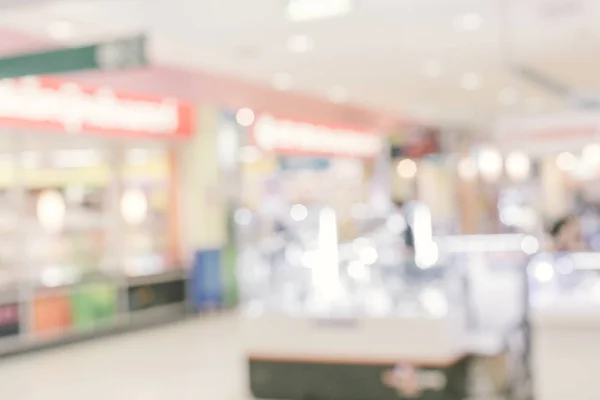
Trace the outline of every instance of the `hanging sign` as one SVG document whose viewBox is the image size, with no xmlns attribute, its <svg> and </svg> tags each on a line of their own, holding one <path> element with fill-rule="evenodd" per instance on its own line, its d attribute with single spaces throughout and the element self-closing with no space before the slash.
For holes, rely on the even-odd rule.
<svg viewBox="0 0 600 400">
<path fill-rule="evenodd" d="M 169 138 L 190 136 L 194 132 L 195 112 L 191 105 L 176 99 L 150 97 L 116 92 L 108 88 L 95 88 L 62 81 L 51 77 L 29 77 L 18 79 L 9 79 L 0 81 L 0 128 L 19 128 L 33 130 L 75 133 L 81 132 L 125 136 L 143 136 Z"/>
<path fill-rule="evenodd" d="M 382 149 L 383 141 L 382 137 L 374 133 L 342 128 L 337 128 L 276 118 L 268 115 L 260 115 L 251 129 L 251 138 L 254 145 L 265 151 L 271 151 L 278 154 L 305 155 L 328 157 L 373 158 L 379 155 Z"/>
<path fill-rule="evenodd" d="M 522 117 L 504 118 L 496 122 L 494 130 L 495 144 L 503 150 L 517 149 L 530 154 L 550 154 L 565 151 L 577 150 L 590 143 L 600 141 L 600 112 L 587 112 L 573 112 L 539 116 L 535 117 Z"/>
<path fill-rule="evenodd" d="M 146 36 L 135 36 L 102 43 L 24 54 L 10 57 L 0 58 L 0 79 L 37 75 L 54 74 L 93 70 L 111 70 L 140 67 L 147 65 L 148 61 L 146 55 Z"/>
</svg>

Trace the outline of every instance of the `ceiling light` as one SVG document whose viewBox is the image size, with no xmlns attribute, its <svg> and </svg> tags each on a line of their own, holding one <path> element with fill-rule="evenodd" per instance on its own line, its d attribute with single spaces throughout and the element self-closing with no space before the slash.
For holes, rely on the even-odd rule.
<svg viewBox="0 0 600 400">
<path fill-rule="evenodd" d="M 250 126 L 254 123 L 255 119 L 255 114 L 251 109 L 247 108 L 241 108 L 236 114 L 236 121 L 237 121 L 239 125 L 246 127 Z"/>
<path fill-rule="evenodd" d="M 293 81 L 292 76 L 286 73 L 277 73 L 273 76 L 272 81 L 272 83 L 273 87 L 277 90 L 283 91 L 291 89 L 293 85 Z"/>
<path fill-rule="evenodd" d="M 585 163 L 591 166 L 596 166 L 600 165 L 600 144 L 591 144 L 586 146 L 583 150 L 582 157 Z"/>
<path fill-rule="evenodd" d="M 505 161 L 505 165 L 506 171 L 509 177 L 515 181 L 525 181 L 530 176 L 531 168 L 531 162 L 529 157 L 525 153 L 517 151 L 509 154 Z"/>
<path fill-rule="evenodd" d="M 484 180 L 491 182 L 496 180 L 500 177 L 502 173 L 503 163 L 502 155 L 496 150 L 491 148 L 487 148 L 480 151 L 477 160 L 478 168 Z"/>
<path fill-rule="evenodd" d="M 518 99 L 518 94 L 516 90 L 512 87 L 506 87 L 499 92 L 498 97 L 499 102 L 503 105 L 507 106 L 512 105 L 516 103 Z"/>
<path fill-rule="evenodd" d="M 398 176 L 405 179 L 409 179 L 414 178 L 417 173 L 417 165 L 415 161 L 411 159 L 404 159 L 398 163 L 397 168 L 397 172 Z"/>
<path fill-rule="evenodd" d="M 335 86 L 330 89 L 328 96 L 331 102 L 338 103 L 343 103 L 347 101 L 348 97 L 347 90 L 344 88 L 340 86 Z"/>
<path fill-rule="evenodd" d="M 556 163 L 558 168 L 563 171 L 571 171 L 575 168 L 577 163 L 577 159 L 572 153 L 568 152 L 563 152 L 558 155 L 556 159 Z"/>
<path fill-rule="evenodd" d="M 481 76 L 475 73 L 465 73 L 461 78 L 461 87 L 466 90 L 473 91 L 478 90 L 481 86 Z"/>
<path fill-rule="evenodd" d="M 483 24 L 483 18 L 479 14 L 475 13 L 468 13 L 463 15 L 456 17 L 454 24 L 456 29 L 460 31 L 476 31 L 480 29 Z"/>
<path fill-rule="evenodd" d="M 324 18 L 333 17 L 349 13 L 353 8 L 353 0 L 288 0 L 287 13 L 288 20 L 297 21 L 304 21 Z"/>
<path fill-rule="evenodd" d="M 314 46 L 314 44 L 310 37 L 306 35 L 294 35 L 289 38 L 287 42 L 287 49 L 292 53 L 304 53 L 308 52 L 312 50 Z"/>
<path fill-rule="evenodd" d="M 58 41 L 63 41 L 71 39 L 73 36 L 73 24 L 67 21 L 53 21 L 48 27 L 48 33 L 51 38 Z"/>
<path fill-rule="evenodd" d="M 424 66 L 423 70 L 424 70 L 425 77 L 426 76 L 430 78 L 435 78 L 440 76 L 442 72 L 442 68 L 441 64 L 437 61 L 428 61 Z"/>
</svg>

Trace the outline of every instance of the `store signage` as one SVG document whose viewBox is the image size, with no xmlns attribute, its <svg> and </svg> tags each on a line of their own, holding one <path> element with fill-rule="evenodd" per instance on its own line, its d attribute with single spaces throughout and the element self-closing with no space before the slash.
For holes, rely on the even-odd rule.
<svg viewBox="0 0 600 400">
<path fill-rule="evenodd" d="M 299 156 L 301 157 L 280 157 L 278 160 L 279 168 L 284 171 L 311 170 L 325 170 L 329 168 L 332 162 L 327 158 L 323 158 L 305 157 Z"/>
<path fill-rule="evenodd" d="M 11 79 L 0 81 L 0 127 L 30 129 L 65 132 L 82 132 L 119 135 L 137 135 L 161 137 L 184 137 L 193 134 L 195 124 L 193 107 L 189 104 L 173 99 L 163 99 L 118 93 L 106 88 L 90 88 L 48 77 L 29 77 L 20 79 Z"/>
<path fill-rule="evenodd" d="M 129 38 L 121 39 L 103 43 L 27 54 L 10 57 L 0 58 L 0 79 L 39 75 L 57 74 L 80 71 L 93 70 L 109 70 L 140 67 L 147 64 L 146 49 L 146 39 L 143 35 Z"/>
<path fill-rule="evenodd" d="M 400 364 L 393 368 L 385 371 L 382 375 L 382 383 L 386 386 L 396 391 L 398 395 L 404 398 L 420 398 L 425 391 L 441 392 L 447 387 L 447 378 L 443 371 L 432 369 L 424 369 L 416 368 L 409 364 Z"/>
<path fill-rule="evenodd" d="M 181 303 L 185 302 L 185 279 L 173 281 L 134 286 L 128 288 L 129 304 L 130 311 L 141 311 L 157 307 Z"/>
<path fill-rule="evenodd" d="M 19 315 L 20 309 L 19 304 L 13 303 L 11 304 L 4 304 L 0 305 L 0 337 L 5 337 L 18 335 L 20 331 L 20 317 Z"/>
<path fill-rule="evenodd" d="M 580 148 L 588 143 L 600 140 L 600 112 L 575 112 L 524 118 L 505 118 L 496 122 L 494 130 L 494 138 L 497 146 L 508 150 L 517 149 L 532 154 L 540 154 L 574 150 Z"/>
<path fill-rule="evenodd" d="M 391 144 L 390 149 L 392 158 L 406 157 L 411 158 L 421 158 L 432 154 L 436 154 L 441 152 L 440 134 L 439 130 L 430 128 L 420 127 L 407 132 L 401 132 L 397 134 L 393 134 L 391 138 Z"/>
<path fill-rule="evenodd" d="M 271 151 L 281 154 L 308 155 L 316 156 L 335 157 L 371 158 L 378 156 L 382 149 L 383 138 L 376 134 L 348 129 L 336 128 L 275 118 L 268 115 L 260 115 L 252 128 L 251 135 L 254 145 L 265 151 Z"/>
</svg>

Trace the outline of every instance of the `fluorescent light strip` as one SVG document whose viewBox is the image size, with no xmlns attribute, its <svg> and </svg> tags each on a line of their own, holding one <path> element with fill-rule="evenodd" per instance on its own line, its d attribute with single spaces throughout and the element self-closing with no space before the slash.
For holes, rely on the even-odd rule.
<svg viewBox="0 0 600 400">
<path fill-rule="evenodd" d="M 333 17 L 346 14 L 352 11 L 353 7 L 353 0 L 290 0 L 288 4 L 287 11 L 288 18 L 293 21 L 305 21 Z"/>
</svg>

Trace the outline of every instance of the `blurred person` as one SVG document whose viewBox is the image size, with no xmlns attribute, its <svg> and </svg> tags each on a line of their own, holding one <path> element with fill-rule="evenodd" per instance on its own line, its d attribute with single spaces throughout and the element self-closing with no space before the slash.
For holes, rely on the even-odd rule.
<svg viewBox="0 0 600 400">
<path fill-rule="evenodd" d="M 560 219 L 553 224 L 550 230 L 550 234 L 553 241 L 553 250 L 559 252 L 570 252 L 583 251 L 587 248 L 582 237 L 580 218 L 576 216 L 572 215 Z"/>
<path fill-rule="evenodd" d="M 402 233 L 402 238 L 409 256 L 413 257 L 414 253 L 414 239 L 413 230 L 410 222 L 411 220 L 409 211 L 405 201 L 401 200 L 395 200 L 393 201 L 395 208 L 395 213 L 402 216 L 406 222 L 406 226 Z"/>
</svg>

